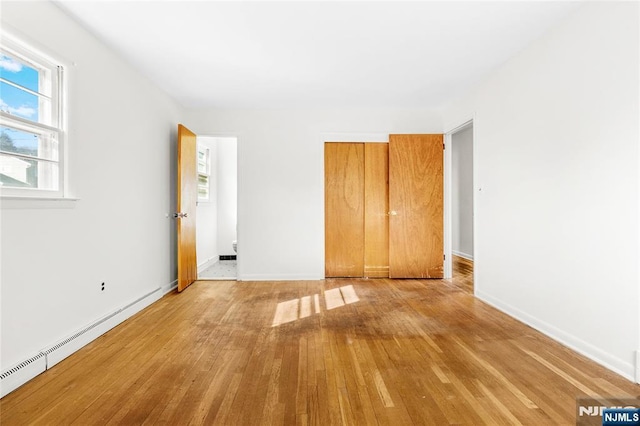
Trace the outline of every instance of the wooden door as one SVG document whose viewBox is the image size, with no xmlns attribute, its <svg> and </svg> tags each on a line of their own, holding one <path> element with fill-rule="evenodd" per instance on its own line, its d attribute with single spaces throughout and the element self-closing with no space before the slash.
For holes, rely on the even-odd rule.
<svg viewBox="0 0 640 426">
<path fill-rule="evenodd" d="M 197 279 L 196 238 L 196 219 L 197 187 L 197 148 L 196 135 L 184 126 L 178 124 L 178 161 L 177 184 L 177 234 L 178 245 L 177 250 L 178 262 L 178 291 L 182 291 Z"/>
<path fill-rule="evenodd" d="M 364 276 L 373 278 L 389 276 L 389 246 L 388 187 L 388 143 L 364 143 L 365 155 L 365 192 L 364 197 L 365 201 L 364 244 L 365 248 L 364 269 Z"/>
<path fill-rule="evenodd" d="M 362 277 L 364 273 L 364 145 L 360 143 L 325 143 L 325 277 Z"/>
<path fill-rule="evenodd" d="M 443 278 L 443 135 L 433 135 L 390 135 L 389 148 L 389 277 L 394 278 Z"/>
</svg>

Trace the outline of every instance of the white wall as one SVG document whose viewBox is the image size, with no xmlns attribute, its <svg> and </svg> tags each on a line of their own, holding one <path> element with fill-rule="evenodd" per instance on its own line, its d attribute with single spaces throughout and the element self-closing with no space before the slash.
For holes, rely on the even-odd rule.
<svg viewBox="0 0 640 426">
<path fill-rule="evenodd" d="M 361 109 L 357 110 L 307 110 L 303 109 L 281 110 L 223 110 L 187 111 L 186 125 L 199 134 L 230 134 L 238 136 L 238 278 L 242 280 L 259 279 L 319 279 L 324 277 L 324 208 L 323 133 L 340 132 L 363 133 L 442 133 L 441 116 L 431 110 L 390 108 L 382 110 Z"/>
<path fill-rule="evenodd" d="M 217 183 L 216 185 L 218 197 L 217 216 L 217 250 L 220 255 L 235 255 L 232 244 L 237 238 L 237 154 L 237 139 L 230 137 L 221 138 L 216 138 L 217 158 Z"/>
<path fill-rule="evenodd" d="M 198 270 L 200 272 L 217 261 L 219 257 L 219 253 L 217 244 L 218 234 L 218 209 L 217 172 L 218 168 L 217 163 L 217 146 L 215 138 L 198 136 L 197 143 L 208 148 L 210 153 L 210 197 L 208 202 L 198 201 L 196 212 L 196 250 Z"/>
<path fill-rule="evenodd" d="M 634 353 L 639 347 L 639 206 L 639 71 L 638 3 L 587 3 L 562 23 L 497 70 L 472 93 L 446 109 L 444 115 L 447 130 L 462 123 L 475 113 L 476 216 L 475 287 L 478 296 L 628 377 L 633 378 Z"/>
<path fill-rule="evenodd" d="M 453 253 L 473 260 L 473 127 L 468 127 L 458 132 L 453 134 L 451 140 L 452 157 L 451 184 L 452 198 L 451 202 L 452 218 L 452 247 Z"/>
<path fill-rule="evenodd" d="M 1 370 L 35 354 L 45 346 L 54 343 L 107 314 L 162 286 L 169 286 L 176 277 L 174 223 L 164 215 L 174 210 L 175 154 L 176 125 L 181 119 L 181 110 L 176 104 L 50 2 L 2 2 L 2 27 L 18 29 L 29 41 L 68 64 L 69 172 L 71 194 L 81 199 L 73 204 L 47 203 L 16 204 L 3 202 L 0 229 L 2 241 L 1 264 Z M 100 291 L 100 282 L 106 282 L 106 291 Z"/>
</svg>

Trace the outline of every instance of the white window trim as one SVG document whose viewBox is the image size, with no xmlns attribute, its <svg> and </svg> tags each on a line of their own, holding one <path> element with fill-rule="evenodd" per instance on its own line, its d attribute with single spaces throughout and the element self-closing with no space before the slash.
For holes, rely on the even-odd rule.
<svg viewBox="0 0 640 426">
<path fill-rule="evenodd" d="M 51 70 L 52 74 L 52 95 L 56 93 L 56 102 L 52 104 L 52 116 L 57 127 L 39 123 L 0 111 L 0 122 L 6 125 L 23 126 L 56 133 L 58 142 L 58 190 L 31 188 L 18 188 L 0 187 L 1 208 L 7 208 L 15 204 L 20 200 L 35 200 L 39 205 L 42 200 L 50 200 L 59 202 L 63 200 L 76 201 L 77 198 L 69 197 L 68 192 L 67 140 L 66 87 L 66 77 L 64 71 L 65 67 L 61 61 L 53 60 L 52 56 L 25 42 L 3 29 L 0 33 L 1 43 L 4 50 L 30 65 Z"/>
<path fill-rule="evenodd" d="M 202 173 L 199 169 L 199 158 L 196 159 L 197 163 L 196 168 L 198 177 L 201 176 L 205 176 L 208 178 L 207 181 L 208 189 L 207 194 L 207 198 L 200 198 L 199 191 L 197 197 L 197 203 L 209 203 L 211 200 L 211 151 L 209 147 L 199 144 L 197 148 L 198 152 L 198 158 L 200 152 L 206 152 L 206 171 Z"/>
</svg>

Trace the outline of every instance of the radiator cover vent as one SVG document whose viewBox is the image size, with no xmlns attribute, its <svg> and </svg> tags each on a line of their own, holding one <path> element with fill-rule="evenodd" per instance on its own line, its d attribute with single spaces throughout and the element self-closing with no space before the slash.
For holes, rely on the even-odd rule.
<svg viewBox="0 0 640 426">
<path fill-rule="evenodd" d="M 0 374 L 0 380 L 4 379 L 15 373 L 21 369 L 31 364 L 41 358 L 45 357 L 44 353 L 41 352 L 36 355 L 26 360 L 25 360 L 6 371 Z"/>
<path fill-rule="evenodd" d="M 102 318 L 96 322 L 81 330 L 77 332 L 71 336 L 61 341 L 55 345 L 50 347 L 46 349 L 41 352 L 42 354 L 47 355 L 51 353 L 72 341 L 96 327 L 100 325 L 110 318 L 112 318 L 121 312 L 121 309 L 107 316 Z"/>
</svg>

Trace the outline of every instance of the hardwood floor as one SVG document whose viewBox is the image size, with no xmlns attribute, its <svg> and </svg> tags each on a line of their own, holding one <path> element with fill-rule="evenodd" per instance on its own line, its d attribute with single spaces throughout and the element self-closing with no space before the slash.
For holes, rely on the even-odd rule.
<svg viewBox="0 0 640 426">
<path fill-rule="evenodd" d="M 473 261 L 464 258 L 459 256 L 452 256 L 453 282 L 461 287 L 467 291 L 471 294 L 473 294 Z"/>
<path fill-rule="evenodd" d="M 575 424 L 575 398 L 582 395 L 638 396 L 640 388 L 472 297 L 467 286 L 455 280 L 330 279 L 325 281 L 283 282 L 197 282 L 181 294 L 172 293 L 1 400 L 0 418 L 2 426 L 36 424 L 92 425 L 115 424 L 326 425 L 330 424 L 385 425 L 507 424 L 542 425 Z"/>
</svg>

